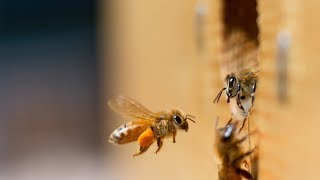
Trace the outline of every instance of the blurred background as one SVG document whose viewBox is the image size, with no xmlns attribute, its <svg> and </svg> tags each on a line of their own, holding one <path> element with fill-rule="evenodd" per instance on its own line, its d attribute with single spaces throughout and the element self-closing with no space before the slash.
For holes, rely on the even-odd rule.
<svg viewBox="0 0 320 180">
<path fill-rule="evenodd" d="M 218 105 L 211 103 L 223 85 L 220 74 L 219 63 L 221 42 L 220 1 L 197 0 L 155 1 L 140 0 L 122 1 L 117 0 L 105 1 L 84 0 L 54 1 L 41 1 L 1 0 L 0 6 L 0 179 L 168 179 L 217 179 L 217 166 L 213 150 L 214 136 L 214 122 L 217 116 L 226 120 L 231 116 L 227 103 L 222 100 Z M 313 179 L 318 176 L 317 169 L 319 142 L 317 102 L 320 86 L 315 83 L 318 73 L 317 47 L 320 37 L 317 33 L 319 28 L 318 11 L 319 3 L 314 0 L 305 1 L 291 0 L 258 1 L 260 36 L 260 78 L 253 117 L 260 132 L 260 179 Z M 163 149 L 155 156 L 156 145 L 151 146 L 145 154 L 134 159 L 131 157 L 138 149 L 137 143 L 117 146 L 108 143 L 108 137 L 113 130 L 130 119 L 123 118 L 110 110 L 106 104 L 108 97 L 118 94 L 125 94 L 137 100 L 151 110 L 156 111 L 178 108 L 197 117 L 197 124 L 191 123 L 188 133 L 178 132 L 175 145 L 169 139 L 165 139 Z"/>
<path fill-rule="evenodd" d="M 0 153 L 1 179 L 66 179 L 70 177 L 74 179 L 91 179 L 99 176 L 98 171 L 102 144 L 102 120 L 100 114 L 100 90 L 101 85 L 99 68 L 97 36 L 97 2 L 85 0 L 73 1 L 45 1 L 33 0 L 29 1 L 13 0 L 1 0 L 0 5 L 0 112 Z"/>
</svg>

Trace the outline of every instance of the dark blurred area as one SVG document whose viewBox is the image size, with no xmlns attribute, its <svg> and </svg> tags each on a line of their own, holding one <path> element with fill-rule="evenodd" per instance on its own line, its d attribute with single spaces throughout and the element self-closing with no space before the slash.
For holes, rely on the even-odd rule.
<svg viewBox="0 0 320 180">
<path fill-rule="evenodd" d="M 13 171 L 25 161 L 27 168 L 41 166 L 45 163 L 52 164 L 50 159 L 51 155 L 59 165 L 67 162 L 74 157 L 78 160 L 77 156 L 82 157 L 86 155 L 96 157 L 102 145 L 100 135 L 99 96 L 99 77 L 97 51 L 97 26 L 96 9 L 97 2 L 93 0 L 74 0 L 62 1 L 52 0 L 48 1 L 34 0 L 27 1 L 17 0 L 0 0 L 0 163 L 6 166 L 10 163 Z"/>
</svg>

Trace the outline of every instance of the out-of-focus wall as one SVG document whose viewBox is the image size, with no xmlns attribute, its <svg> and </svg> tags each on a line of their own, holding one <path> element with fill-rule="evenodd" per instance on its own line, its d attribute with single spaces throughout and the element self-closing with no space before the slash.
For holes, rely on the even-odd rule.
<svg viewBox="0 0 320 180">
<path fill-rule="evenodd" d="M 317 30 L 320 24 L 316 19 L 320 16 L 318 10 L 320 3 L 312 0 L 302 2 L 300 1 L 261 1 L 260 6 L 261 46 L 261 69 L 260 86 L 256 109 L 259 117 L 258 123 L 262 133 L 261 144 L 261 176 L 265 179 L 315 179 L 318 175 L 316 166 L 319 159 L 317 153 L 320 147 L 319 141 L 317 140 L 320 135 L 317 129 L 319 125 L 318 101 L 319 97 L 318 93 L 320 86 L 314 83 L 315 77 L 319 76 L 318 68 L 319 64 L 317 52 L 317 47 L 320 37 Z M 277 84 L 279 79 L 277 69 L 280 64 L 276 61 L 279 53 L 276 44 L 283 35 L 285 35 L 290 38 L 288 60 L 287 59 L 288 78 L 287 101 L 283 102 L 279 101 L 277 91 Z"/>
</svg>

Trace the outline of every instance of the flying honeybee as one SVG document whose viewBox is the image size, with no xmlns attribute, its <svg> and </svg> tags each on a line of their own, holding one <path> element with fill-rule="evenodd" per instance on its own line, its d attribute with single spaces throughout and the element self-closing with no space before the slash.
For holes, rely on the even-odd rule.
<svg viewBox="0 0 320 180">
<path fill-rule="evenodd" d="M 254 148 L 246 152 L 242 149 L 241 144 L 243 142 L 252 134 L 256 131 L 250 133 L 243 137 L 239 138 L 239 133 L 240 129 L 237 126 L 238 121 L 234 121 L 230 120 L 225 127 L 218 128 L 218 118 L 216 124 L 216 134 L 215 145 L 217 156 L 219 160 L 219 170 L 218 174 L 219 180 L 241 180 L 243 177 L 247 179 L 255 179 L 251 173 L 243 168 L 242 165 L 247 163 L 245 160 L 246 157 L 250 155 L 254 152 L 256 148 Z"/>
<path fill-rule="evenodd" d="M 187 120 L 194 122 L 194 116 L 190 115 L 185 115 L 180 111 L 175 109 L 168 112 L 163 111 L 156 113 L 154 113 L 136 101 L 128 97 L 122 96 L 118 96 L 109 100 L 108 104 L 111 109 L 120 114 L 134 119 L 133 121 L 126 123 L 118 128 L 110 135 L 109 142 L 116 144 L 123 144 L 128 143 L 134 141 L 138 141 L 140 146 L 139 151 L 132 156 L 136 156 L 144 153 L 155 140 L 157 141 L 157 145 L 158 147 L 155 153 L 159 152 L 163 144 L 163 139 L 166 137 L 172 136 L 174 144 L 176 142 L 175 138 L 178 130 L 179 129 L 185 130 L 187 132 L 189 127 Z"/>
<path fill-rule="evenodd" d="M 230 99 L 236 97 L 237 104 L 239 108 L 245 111 L 245 110 L 241 103 L 241 100 L 251 97 L 251 108 L 253 105 L 258 78 L 256 74 L 257 72 L 246 71 L 242 71 L 242 72 L 238 74 L 232 73 L 228 74 L 225 79 L 225 87 L 220 91 L 216 97 L 213 102 L 217 102 L 218 103 L 220 98 L 223 91 L 226 90 L 227 100 L 228 104 L 230 101 Z"/>
</svg>

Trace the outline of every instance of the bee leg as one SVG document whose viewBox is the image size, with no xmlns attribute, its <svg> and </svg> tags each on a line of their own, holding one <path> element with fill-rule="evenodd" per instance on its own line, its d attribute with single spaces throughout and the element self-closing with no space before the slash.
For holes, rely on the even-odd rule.
<svg viewBox="0 0 320 180">
<path fill-rule="evenodd" d="M 241 99 L 239 94 L 238 94 L 236 99 L 238 107 L 242 110 L 244 111 L 244 109 L 240 101 L 240 99 Z"/>
<path fill-rule="evenodd" d="M 147 152 L 147 150 L 150 146 L 151 145 L 147 146 L 144 146 L 146 147 L 140 146 L 139 150 L 140 151 L 136 153 L 132 156 L 134 157 L 139 155 L 145 152 L 146 150 Z"/>
<path fill-rule="evenodd" d="M 247 156 L 251 155 L 256 149 L 256 147 L 254 147 L 254 148 L 243 154 L 238 157 L 232 161 L 232 166 L 236 167 L 236 164 L 240 163 L 238 162 L 240 161 Z"/>
<path fill-rule="evenodd" d="M 155 153 L 157 154 L 161 148 L 163 144 L 163 140 L 161 138 L 157 138 L 157 144 L 158 148 Z"/>
<path fill-rule="evenodd" d="M 177 133 L 175 130 L 173 133 L 173 143 L 177 143 L 176 142 L 175 138 Z"/>
<path fill-rule="evenodd" d="M 250 136 L 258 132 L 259 131 L 255 130 L 251 132 L 245 136 L 235 142 L 235 144 L 241 143 L 245 140 Z"/>
<path fill-rule="evenodd" d="M 253 149 L 245 153 L 238 157 L 234 160 L 233 159 L 232 165 L 236 170 L 236 172 L 247 179 L 252 179 L 252 177 L 251 173 L 246 170 L 242 169 L 238 167 L 239 161 L 243 160 L 244 157 L 245 159 L 245 157 L 250 155 L 254 152 L 256 148 L 253 148 Z"/>
<path fill-rule="evenodd" d="M 244 160 L 243 164 L 244 162 L 244 167 L 248 168 L 248 162 L 249 161 L 245 160 Z"/>
<path fill-rule="evenodd" d="M 242 169 L 238 167 L 235 167 L 237 173 L 241 175 L 243 177 L 247 179 L 252 180 L 253 179 L 251 173 L 246 170 Z"/>
<path fill-rule="evenodd" d="M 140 135 L 138 138 L 138 142 L 140 147 L 139 152 L 133 155 L 134 156 L 140 155 L 141 154 L 146 151 L 149 147 L 154 141 L 155 140 L 155 136 L 153 131 L 151 127 L 150 128 L 146 128 L 148 129 L 146 130 L 141 134 Z"/>
<path fill-rule="evenodd" d="M 239 130 L 239 134 L 241 131 L 244 127 L 247 120 L 247 116 L 243 121 L 243 122 Z"/>
</svg>

